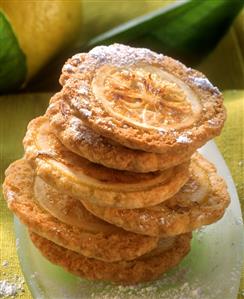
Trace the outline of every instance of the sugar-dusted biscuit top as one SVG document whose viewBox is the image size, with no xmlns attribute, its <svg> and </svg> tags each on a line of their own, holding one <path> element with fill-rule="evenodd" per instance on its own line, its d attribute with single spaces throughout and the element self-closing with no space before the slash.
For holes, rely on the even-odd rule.
<svg viewBox="0 0 244 299">
<path fill-rule="evenodd" d="M 63 86 L 63 97 L 75 111 L 75 113 L 85 124 L 96 132 L 129 148 L 159 153 L 177 153 L 181 151 L 190 151 L 195 150 L 212 138 L 219 134 L 224 124 L 226 116 L 222 95 L 217 88 L 213 86 L 203 74 L 187 67 L 178 61 L 166 56 L 151 51 L 147 49 L 135 48 L 118 44 L 108 46 L 99 46 L 86 53 L 77 54 L 68 60 L 64 66 L 60 81 Z"/>
</svg>

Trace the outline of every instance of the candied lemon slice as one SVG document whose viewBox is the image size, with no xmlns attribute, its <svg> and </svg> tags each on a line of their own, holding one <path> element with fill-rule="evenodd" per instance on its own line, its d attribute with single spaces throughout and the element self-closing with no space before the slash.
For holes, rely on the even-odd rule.
<svg viewBox="0 0 244 299">
<path fill-rule="evenodd" d="M 66 224 L 80 228 L 88 232 L 99 233 L 100 232 L 108 233 L 112 233 L 118 231 L 118 228 L 94 216 L 87 210 L 85 208 L 79 200 L 57 191 L 57 190 L 46 183 L 39 177 L 35 177 L 33 189 L 34 195 L 40 206 L 42 207 L 57 219 Z"/>
<path fill-rule="evenodd" d="M 138 65 L 128 68 L 118 68 L 110 66 L 103 66 L 97 72 L 93 80 L 92 85 L 94 96 L 103 104 L 104 108 L 108 113 L 116 118 L 121 118 L 131 125 L 146 128 L 161 129 L 165 130 L 170 129 L 181 129 L 190 126 L 199 119 L 201 112 L 201 106 L 198 97 L 188 85 L 178 78 L 171 74 L 155 66 Z"/>
<path fill-rule="evenodd" d="M 208 200 L 208 195 L 211 194 L 212 189 L 211 184 L 209 179 L 209 175 L 206 169 L 203 169 L 205 168 L 201 166 L 201 161 L 202 160 L 194 158 L 196 159 L 192 159 L 190 170 L 191 174 L 189 181 L 183 186 L 178 195 L 179 195 L 180 199 L 175 195 L 176 200 L 177 199 L 178 203 L 181 207 L 185 207 L 184 206 L 188 207 L 191 205 L 198 204 L 202 204 Z M 174 201 L 173 198 L 172 201 Z"/>
</svg>

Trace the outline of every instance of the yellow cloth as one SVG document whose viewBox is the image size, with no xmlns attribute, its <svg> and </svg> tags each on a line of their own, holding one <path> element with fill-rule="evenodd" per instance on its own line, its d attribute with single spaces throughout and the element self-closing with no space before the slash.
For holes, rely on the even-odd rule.
<svg viewBox="0 0 244 299">
<path fill-rule="evenodd" d="M 36 116 L 44 112 L 50 95 L 46 94 L 35 95 L 21 95 L 13 97 L 6 97 L 0 98 L 0 155 L 1 183 L 3 179 L 3 171 L 11 161 L 21 157 L 23 151 L 21 143 L 25 132 L 28 121 Z M 225 103 L 228 114 L 228 118 L 224 129 L 220 137 L 216 139 L 218 145 L 231 171 L 234 180 L 236 184 L 243 212 L 244 210 L 244 119 L 244 91 L 229 91 L 225 93 Z M 1 198 L 0 203 L 0 279 L 11 279 L 15 275 L 22 275 L 19 264 L 16 252 L 14 231 L 13 233 L 12 214 L 8 210 L 4 201 Z M 32 297 L 31 296 L 25 284 L 25 294 L 20 297 L 28 299 Z M 8 266 L 4 267 L 2 265 L 4 261 L 8 261 Z M 244 275 L 240 286 L 244 289 Z M 244 298 L 239 295 L 239 299 Z"/>
<path fill-rule="evenodd" d="M 242 214 L 244 217 L 244 91 L 228 91 L 224 93 L 225 97 L 225 105 L 227 109 L 227 120 L 224 128 L 220 137 L 216 138 L 217 144 L 230 170 L 236 186 L 240 201 L 242 210 Z M 243 266 L 242 277 L 240 287 L 240 291 L 238 297 L 238 299 L 244 298 L 244 268 Z"/>
<path fill-rule="evenodd" d="M 0 181 L 1 187 L 4 177 L 4 171 L 11 162 L 21 157 L 23 152 L 22 145 L 22 140 L 25 133 L 28 122 L 33 118 L 43 113 L 47 106 L 49 94 L 34 94 L 30 95 L 6 96 L 0 98 Z M 23 277 L 19 264 L 18 258 L 16 253 L 15 238 L 13 227 L 13 217 L 11 212 L 7 209 L 5 201 L 2 198 L 2 188 L 0 188 L 0 280 L 5 280 L 10 281 L 15 280 L 15 275 L 21 276 Z M 26 284 L 24 284 L 24 294 L 21 296 L 17 296 L 14 298 L 31 299 L 32 297 Z M 8 265 L 4 267 L 3 265 L 6 261 Z"/>
</svg>

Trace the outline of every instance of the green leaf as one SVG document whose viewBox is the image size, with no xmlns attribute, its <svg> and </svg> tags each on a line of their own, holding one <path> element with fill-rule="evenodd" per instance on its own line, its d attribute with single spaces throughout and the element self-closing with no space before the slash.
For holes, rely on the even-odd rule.
<svg viewBox="0 0 244 299">
<path fill-rule="evenodd" d="M 86 46 L 90 48 L 100 44 L 110 44 L 116 42 L 139 46 L 147 47 L 164 53 L 177 58 L 188 64 L 193 65 L 197 63 L 205 57 L 216 45 L 221 38 L 225 33 L 244 4 L 244 0 L 192 0 L 190 1 L 177 1 L 176 4 L 171 5 L 141 17 L 134 19 L 92 39 Z"/>
<path fill-rule="evenodd" d="M 140 0 L 140 5 L 137 5 L 139 0 L 127 0 L 119 1 L 119 10 L 118 7 L 118 1 L 96 1 L 86 0 L 82 0 L 83 6 L 83 18 L 84 22 L 82 28 L 82 35 L 80 43 L 77 45 L 82 45 L 90 39 L 132 19 L 143 15 L 156 10 L 170 4 L 176 0 L 151 1 L 153 0 Z"/>
<path fill-rule="evenodd" d="M 25 79 L 27 73 L 26 60 L 25 56 L 20 47 L 17 39 L 8 20 L 1 10 L 0 13 L 0 72 L 0 93 L 6 92 L 11 90 L 16 89 L 21 86 Z"/>
</svg>

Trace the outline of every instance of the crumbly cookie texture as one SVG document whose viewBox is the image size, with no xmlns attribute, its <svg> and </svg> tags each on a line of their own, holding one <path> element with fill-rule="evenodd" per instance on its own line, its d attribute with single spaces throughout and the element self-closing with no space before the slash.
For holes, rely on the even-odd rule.
<svg viewBox="0 0 244 299">
<path fill-rule="evenodd" d="M 153 236 L 158 236 L 163 237 L 176 235 L 192 231 L 202 226 L 215 222 L 223 216 L 226 208 L 228 207 L 230 200 L 226 185 L 222 178 L 217 175 L 215 167 L 198 153 L 193 155 L 190 167 L 190 179 L 177 194 L 163 203 L 152 207 L 139 209 L 121 209 L 100 207 L 90 203 L 84 202 L 87 209 L 97 216 L 111 223 L 133 232 Z"/>
<path fill-rule="evenodd" d="M 64 247 L 82 254 L 82 255 L 110 262 L 134 259 L 156 248 L 158 244 L 158 238 L 145 236 L 127 232 L 119 228 L 114 227 L 108 224 L 107 225 L 108 232 L 97 232 L 92 233 L 78 227 L 65 224 L 50 214 L 40 206 L 34 197 L 33 187 L 35 174 L 29 163 L 25 160 L 18 160 L 9 166 L 6 172 L 6 176 L 3 188 L 4 195 L 8 205 L 9 209 L 13 211 L 22 222 L 30 229 L 43 237 L 51 240 L 57 244 Z M 111 231 L 108 230 L 111 226 Z"/>
<path fill-rule="evenodd" d="M 161 254 L 150 257 L 141 258 L 131 261 L 127 261 L 112 263 L 108 263 L 94 259 L 88 258 L 60 246 L 36 234 L 31 232 L 30 236 L 34 244 L 47 259 L 53 263 L 63 267 L 68 271 L 83 278 L 94 280 L 102 280 L 125 284 L 134 284 L 154 280 L 158 278 L 162 274 L 174 267 L 186 256 L 190 249 L 191 234 L 182 235 L 177 238 L 174 247 L 166 251 Z"/>
<path fill-rule="evenodd" d="M 106 222 L 95 216 L 86 209 L 81 202 L 75 198 L 60 192 L 48 184 L 39 177 L 35 175 L 33 186 L 34 197 L 40 206 L 62 222 L 67 224 L 81 229 L 87 232 L 96 233 L 102 232 L 105 233 L 110 233 L 118 231 L 116 226 L 110 225 Z"/>
<path fill-rule="evenodd" d="M 172 168 L 161 171 L 146 173 L 134 173 L 107 168 L 101 165 L 95 164 L 71 152 L 64 147 L 50 130 L 50 126 L 46 117 L 39 117 L 32 121 L 28 126 L 27 134 L 24 139 L 25 154 L 25 158 L 31 161 L 34 167 L 38 176 L 57 189 L 77 198 L 87 200 L 102 206 L 118 207 L 125 208 L 138 208 L 157 204 L 171 197 L 178 192 L 181 187 L 185 184 L 189 177 L 189 162 L 183 163 Z"/>
<path fill-rule="evenodd" d="M 176 154 L 182 151 L 191 153 L 212 138 L 219 134 L 224 124 L 226 113 L 223 104 L 223 97 L 217 88 L 213 86 L 203 74 L 187 67 L 172 58 L 153 52 L 147 49 L 135 48 L 118 44 L 108 46 L 99 46 L 86 53 L 77 54 L 67 61 L 63 69 L 60 81 L 64 86 L 62 91 L 63 97 L 75 111 L 75 115 L 94 131 L 127 147 L 150 152 Z"/>
<path fill-rule="evenodd" d="M 107 167 L 117 169 L 143 173 L 166 169 L 182 163 L 187 160 L 189 160 L 194 151 L 194 150 L 185 152 L 181 151 L 176 154 L 172 153 L 160 154 L 131 149 L 121 145 L 98 134 L 84 124 L 81 119 L 75 116 L 73 111 L 67 102 L 62 99 L 62 92 L 53 95 L 46 113 L 48 117 L 52 131 L 69 150 L 95 163 L 101 164 Z"/>
</svg>

